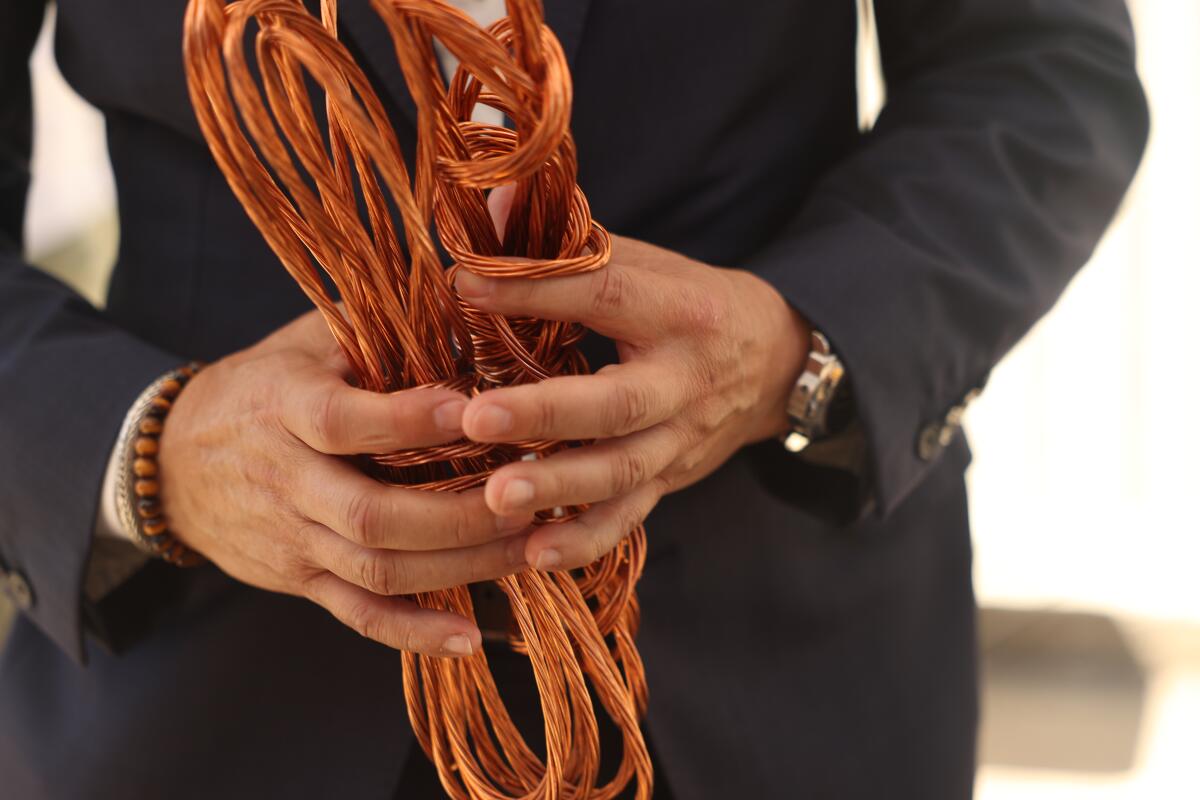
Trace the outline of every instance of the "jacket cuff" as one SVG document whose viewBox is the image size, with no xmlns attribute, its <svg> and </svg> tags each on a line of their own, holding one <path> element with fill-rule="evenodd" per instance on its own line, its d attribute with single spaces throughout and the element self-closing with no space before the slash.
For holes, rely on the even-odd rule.
<svg viewBox="0 0 1200 800">
<path fill-rule="evenodd" d="M 855 425 L 829 444 L 841 450 L 852 449 L 858 436 L 861 467 L 823 476 L 813 470 L 837 470 L 817 453 L 809 455 L 800 480 L 817 480 L 829 488 L 818 502 L 818 513 L 851 519 L 873 513 L 883 517 L 896 508 L 959 435 L 961 406 L 986 379 L 988 364 L 973 365 L 939 356 L 936 320 L 947 315 L 936 287 L 917 277 L 928 273 L 929 265 L 916 254 L 910 254 L 872 226 L 845 220 L 817 223 L 781 237 L 742 265 L 773 285 L 793 307 L 828 338 L 853 384 Z"/>
<path fill-rule="evenodd" d="M 10 584 L 25 588 L 16 599 L 24 614 L 76 661 L 84 663 L 84 582 L 92 548 L 102 482 L 115 434 L 136 396 L 157 377 L 183 361 L 95 318 L 64 323 L 64 329 L 44 334 L 3 374 L 3 384 L 16 390 L 0 400 L 0 447 L 12 455 L 3 464 L 16 469 L 0 477 L 0 561 Z"/>
</svg>

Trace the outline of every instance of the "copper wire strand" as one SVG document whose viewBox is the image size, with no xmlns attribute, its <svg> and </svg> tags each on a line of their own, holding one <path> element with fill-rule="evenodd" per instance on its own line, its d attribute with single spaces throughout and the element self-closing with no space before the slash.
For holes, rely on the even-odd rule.
<svg viewBox="0 0 1200 800">
<path fill-rule="evenodd" d="M 324 317 L 361 387 L 382 393 L 432 384 L 470 393 L 590 371 L 577 346 L 584 332 L 577 324 L 490 315 L 466 303 L 452 288 L 457 268 L 487 276 L 537 278 L 579 274 L 604 267 L 611 252 L 609 234 L 595 221 L 576 181 L 576 151 L 569 129 L 573 89 L 563 51 L 545 22 L 540 0 L 507 0 L 508 16 L 485 29 L 443 0 L 371 0 L 392 39 L 398 62 L 418 111 L 416 148 L 411 173 L 381 100 L 338 36 L 336 1 L 324 0 L 316 17 L 298 0 L 190 0 L 185 19 L 184 51 L 190 97 L 211 152 L 241 204 L 281 262 Z M 635 587 L 645 562 L 645 531 L 639 524 L 617 547 L 580 571 L 524 571 L 496 582 L 510 603 L 515 623 L 509 645 L 530 659 L 544 718 L 545 753 L 535 753 L 517 730 L 481 652 L 462 660 L 403 653 L 404 689 L 412 728 L 450 797 L 460 800 L 612 800 L 634 780 L 638 800 L 651 797 L 653 775 L 639 721 L 647 709 L 646 676 L 634 641 L 639 618 Z M 460 491 L 481 485 L 497 467 L 525 457 L 542 458 L 579 443 L 536 441 L 497 445 L 463 441 L 437 447 L 360 456 L 364 469 L 385 483 L 438 491 Z M 616 772 L 601 785 L 599 739 L 592 694 L 620 731 L 624 748 Z M 417 604 L 475 618 L 466 586 L 415 595 Z M 497 236 L 487 205 L 488 190 L 515 184 L 513 205 L 503 236 Z M 501 110 L 512 122 L 512 129 L 470 120 L 477 102 Z M 439 72 L 435 38 L 461 62 L 447 87 Z M 538 513 L 540 524 L 560 524 L 587 510 L 582 506 Z M 455 264 L 444 270 L 434 244 L 434 231 Z M 324 106 L 323 120 L 314 103 L 313 85 Z"/>
</svg>

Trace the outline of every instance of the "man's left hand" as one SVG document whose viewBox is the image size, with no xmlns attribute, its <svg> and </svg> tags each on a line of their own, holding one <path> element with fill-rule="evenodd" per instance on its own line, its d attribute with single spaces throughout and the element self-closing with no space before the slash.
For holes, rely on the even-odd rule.
<svg viewBox="0 0 1200 800">
<path fill-rule="evenodd" d="M 616 341 L 621 361 L 591 375 L 554 377 L 539 383 L 486 391 L 472 400 L 463 415 L 463 431 L 469 439 L 484 442 L 514 442 L 530 440 L 596 440 L 594 444 L 562 451 L 544 459 L 511 463 L 496 471 L 486 483 L 486 503 L 495 514 L 510 517 L 550 508 L 588 504 L 592 507 L 570 522 L 540 526 L 529 538 L 525 552 L 529 563 L 540 569 L 567 569 L 589 564 L 607 552 L 645 518 L 664 494 L 687 486 L 710 474 L 742 446 L 786 431 L 786 400 L 807 356 L 811 329 L 771 285 L 749 272 L 710 266 L 650 244 L 614 236 L 612 258 L 606 268 L 582 275 L 547 279 L 488 279 L 460 270 L 456 282 L 459 293 L 477 308 L 499 314 L 576 322 Z"/>
</svg>

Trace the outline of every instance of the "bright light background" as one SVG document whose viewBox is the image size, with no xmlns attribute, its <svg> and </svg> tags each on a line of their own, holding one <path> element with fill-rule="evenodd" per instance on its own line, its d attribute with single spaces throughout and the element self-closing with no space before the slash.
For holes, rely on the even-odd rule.
<svg viewBox="0 0 1200 800">
<path fill-rule="evenodd" d="M 1149 617 L 1200 622 L 1200 521 L 1195 508 L 1200 477 L 1200 317 L 1200 112 L 1200 4 L 1192 0 L 1137 0 L 1132 4 L 1140 45 L 1140 68 L 1151 102 L 1154 128 L 1146 159 L 1126 207 L 1095 256 L 1051 314 L 999 367 L 966 421 L 976 456 L 970 475 L 973 524 L 977 549 L 977 587 L 981 601 L 1018 606 L 1050 604 Z"/>
<path fill-rule="evenodd" d="M 1191 506 L 1199 498 L 1200 406 L 1200 324 L 1193 309 L 1200 296 L 1200 75 L 1200 4 L 1192 0 L 1129 0 L 1139 40 L 1139 68 L 1152 105 L 1153 131 L 1144 164 L 1120 214 L 1092 259 L 1055 308 L 995 370 L 985 393 L 970 410 L 965 424 L 976 456 L 969 478 L 977 561 L 976 582 L 981 602 L 1007 606 L 1088 610 L 1165 620 L 1200 622 L 1200 520 Z M 860 117 L 869 125 L 883 101 L 869 0 L 858 0 L 869 21 L 860 28 Z"/>
</svg>

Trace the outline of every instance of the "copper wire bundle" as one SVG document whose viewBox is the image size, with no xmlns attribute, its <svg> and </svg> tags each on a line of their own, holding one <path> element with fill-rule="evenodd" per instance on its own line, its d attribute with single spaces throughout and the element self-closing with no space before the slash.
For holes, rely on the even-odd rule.
<svg viewBox="0 0 1200 800">
<path fill-rule="evenodd" d="M 611 252 L 608 234 L 593 219 L 576 181 L 576 156 L 569 128 L 572 89 L 564 54 L 544 21 L 540 0 L 507 0 L 508 16 L 485 30 L 442 0 L 371 0 L 393 39 L 398 60 L 418 110 L 418 138 L 411 175 L 381 101 L 337 35 L 337 3 L 323 0 L 319 19 L 296 0 L 190 0 L 185 23 L 185 59 L 192 102 L 212 153 L 241 203 L 286 268 L 322 313 L 362 388 L 383 392 L 436 384 L 471 393 L 588 370 L 576 346 L 583 332 L 577 324 L 490 315 L 465 304 L 452 288 L 453 271 L 462 268 L 489 276 L 551 277 L 603 268 Z M 539 755 L 524 741 L 505 708 L 482 652 L 462 660 L 404 654 L 404 687 L 413 730 L 453 798 L 614 798 L 634 779 L 639 800 L 652 793 L 651 763 L 638 724 L 647 704 L 645 678 L 634 640 L 639 615 L 634 589 L 644 564 L 645 534 L 640 525 L 615 550 L 580 571 L 551 573 L 528 570 L 496 582 L 510 601 L 515 623 L 509 643 L 530 658 L 545 720 L 545 755 Z M 364 467 L 385 483 L 453 492 L 482 485 L 494 469 L 521 457 L 543 457 L 576 444 L 539 441 L 497 446 L 463 441 L 440 447 L 363 456 Z M 588 685 L 623 735 L 623 753 L 617 773 L 600 786 L 598 729 Z M 419 605 L 473 616 L 469 591 L 461 587 L 416 595 Z M 514 183 L 514 200 L 503 238 L 497 236 L 487 205 L 488 190 Z M 461 63 L 447 88 L 442 81 L 433 44 L 436 37 Z M 480 101 L 507 114 L 513 129 L 470 121 Z M 538 513 L 541 525 L 575 518 L 583 507 Z M 433 226 L 456 266 L 443 269 L 434 244 Z M 314 84 L 324 99 L 324 120 L 313 103 Z M 254 66 L 246 56 L 253 41 Z"/>
</svg>

